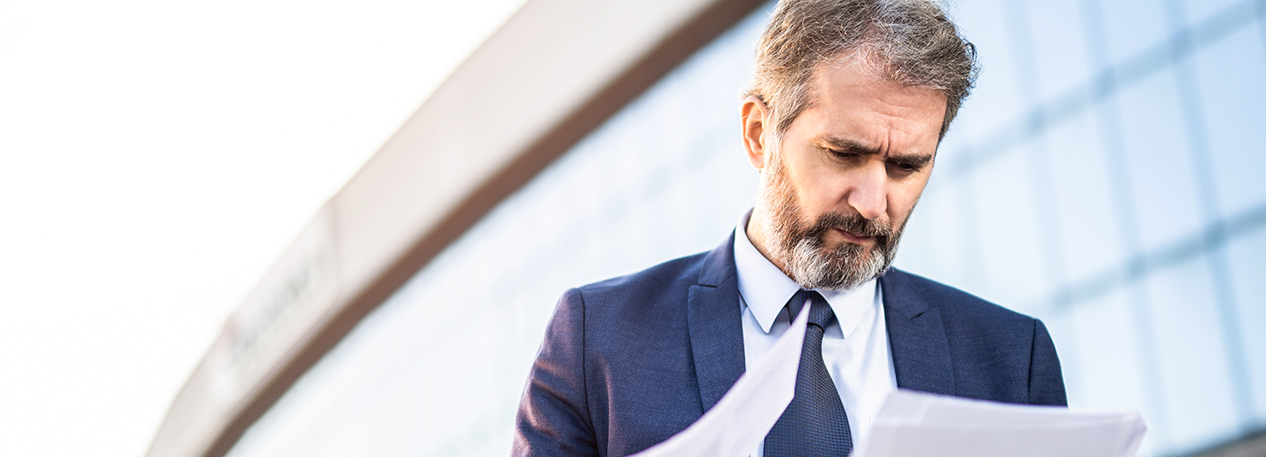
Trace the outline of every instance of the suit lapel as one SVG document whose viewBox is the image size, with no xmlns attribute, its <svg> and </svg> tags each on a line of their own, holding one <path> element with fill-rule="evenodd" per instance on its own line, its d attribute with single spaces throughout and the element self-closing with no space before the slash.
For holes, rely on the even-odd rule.
<svg viewBox="0 0 1266 457">
<path fill-rule="evenodd" d="M 733 235 L 729 240 L 714 250 L 705 258 L 697 285 L 691 286 L 689 290 L 687 315 L 690 344 L 704 412 L 710 409 L 745 371 L 745 361 L 737 277 L 733 254 Z"/>
<path fill-rule="evenodd" d="M 955 391 L 952 360 L 939 308 L 932 307 L 911 287 L 909 275 L 896 269 L 891 269 L 880 279 L 883 295 L 887 331 L 898 387 L 902 388 L 947 395 L 954 395 Z"/>
</svg>

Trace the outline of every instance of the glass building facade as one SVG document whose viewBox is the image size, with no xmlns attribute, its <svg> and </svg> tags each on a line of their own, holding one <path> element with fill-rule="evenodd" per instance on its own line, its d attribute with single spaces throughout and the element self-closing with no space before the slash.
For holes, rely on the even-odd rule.
<svg viewBox="0 0 1266 457">
<path fill-rule="evenodd" d="M 934 174 L 908 227 L 896 265 L 1045 320 L 1061 355 L 1071 407 L 1141 411 L 1151 425 L 1141 456 L 1186 455 L 1266 428 L 1266 144 L 1266 0 L 959 0 L 948 10 L 978 48 L 983 70 L 976 89 L 940 148 Z M 555 300 L 569 287 L 636 271 L 664 260 L 710 249 L 723 242 L 752 201 L 757 181 L 739 142 L 738 94 L 747 82 L 756 39 L 772 6 L 766 6 L 702 49 L 499 206 L 423 269 L 298 381 L 240 440 L 229 455 L 452 455 L 501 456 L 509 452 L 515 408 Z"/>
</svg>

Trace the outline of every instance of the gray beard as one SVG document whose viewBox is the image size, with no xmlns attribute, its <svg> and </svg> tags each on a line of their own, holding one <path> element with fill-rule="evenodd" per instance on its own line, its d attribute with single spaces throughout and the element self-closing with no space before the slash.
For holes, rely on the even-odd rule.
<svg viewBox="0 0 1266 457">
<path fill-rule="evenodd" d="M 785 260 L 785 264 L 791 276 L 802 288 L 841 292 L 851 290 L 883 274 L 889 267 L 896 251 L 879 250 L 865 256 L 864 247 L 850 243 L 845 243 L 828 252 L 823 247 L 820 239 L 805 238 L 796 241 Z"/>
<path fill-rule="evenodd" d="M 838 213 L 828 213 L 820 216 L 811 226 L 802 222 L 802 212 L 791 189 L 782 172 L 780 157 L 775 156 L 767 170 L 757 200 L 757 210 L 763 213 L 766 250 L 784 266 L 783 271 L 803 288 L 839 292 L 851 290 L 883 274 L 890 266 L 895 256 L 899 239 L 905 222 L 895 231 L 890 226 L 863 218 L 859 215 L 845 216 Z M 832 228 L 840 228 L 851 232 L 875 237 L 875 244 L 868 256 L 864 246 L 846 242 L 833 249 L 826 248 L 825 233 Z"/>
</svg>

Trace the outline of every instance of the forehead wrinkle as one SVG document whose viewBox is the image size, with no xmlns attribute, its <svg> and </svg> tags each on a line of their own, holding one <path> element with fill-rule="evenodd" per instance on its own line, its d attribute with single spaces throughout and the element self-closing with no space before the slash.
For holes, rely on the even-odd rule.
<svg viewBox="0 0 1266 457">
<path fill-rule="evenodd" d="M 788 130 L 796 129 L 796 124 L 807 130 L 815 146 L 839 150 L 845 149 L 868 156 L 913 158 L 936 155 L 942 118 L 940 113 L 929 114 L 927 95 L 931 92 L 943 104 L 945 95 L 930 88 L 904 85 L 876 73 L 873 68 L 858 65 L 859 56 L 844 56 L 816 66 L 812 72 L 810 105 L 797 116 Z M 838 141 L 823 141 L 831 136 L 851 141 L 852 145 Z M 924 131 L 924 125 L 936 124 L 934 129 Z"/>
<path fill-rule="evenodd" d="M 819 141 L 826 144 L 839 145 L 839 149 L 847 148 L 857 151 L 886 151 L 890 145 L 902 142 L 896 140 L 915 140 L 928 133 L 917 131 L 919 125 L 911 121 L 917 118 L 919 109 L 902 102 L 913 98 L 910 93 L 898 94 L 899 100 L 875 100 L 880 102 L 869 107 L 871 119 L 874 125 L 884 132 L 883 138 L 865 139 L 857 136 L 858 132 L 853 132 L 849 125 L 856 120 L 847 120 L 839 116 L 847 114 L 829 109 L 823 109 L 821 105 L 816 104 L 805 110 L 800 117 L 806 117 L 811 112 L 820 118 L 815 123 L 820 128 L 832 131 L 824 133 Z M 832 92 L 842 91 L 845 86 L 827 88 L 818 93 L 825 97 Z M 936 135 L 940 130 L 930 133 Z"/>
</svg>

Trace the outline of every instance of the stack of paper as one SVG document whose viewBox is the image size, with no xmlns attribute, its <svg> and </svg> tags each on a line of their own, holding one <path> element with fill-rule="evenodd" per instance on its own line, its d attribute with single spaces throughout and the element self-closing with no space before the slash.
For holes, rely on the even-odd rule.
<svg viewBox="0 0 1266 457">
<path fill-rule="evenodd" d="M 896 391 L 888 397 L 878 415 L 868 438 L 856 448 L 853 457 L 1000 457 L 1007 456 L 1052 457 L 1081 456 L 1130 457 L 1135 455 L 1146 428 L 1142 417 L 1136 413 L 1096 413 L 1072 411 L 1064 408 L 1015 405 L 932 395 L 908 391 Z"/>
</svg>

